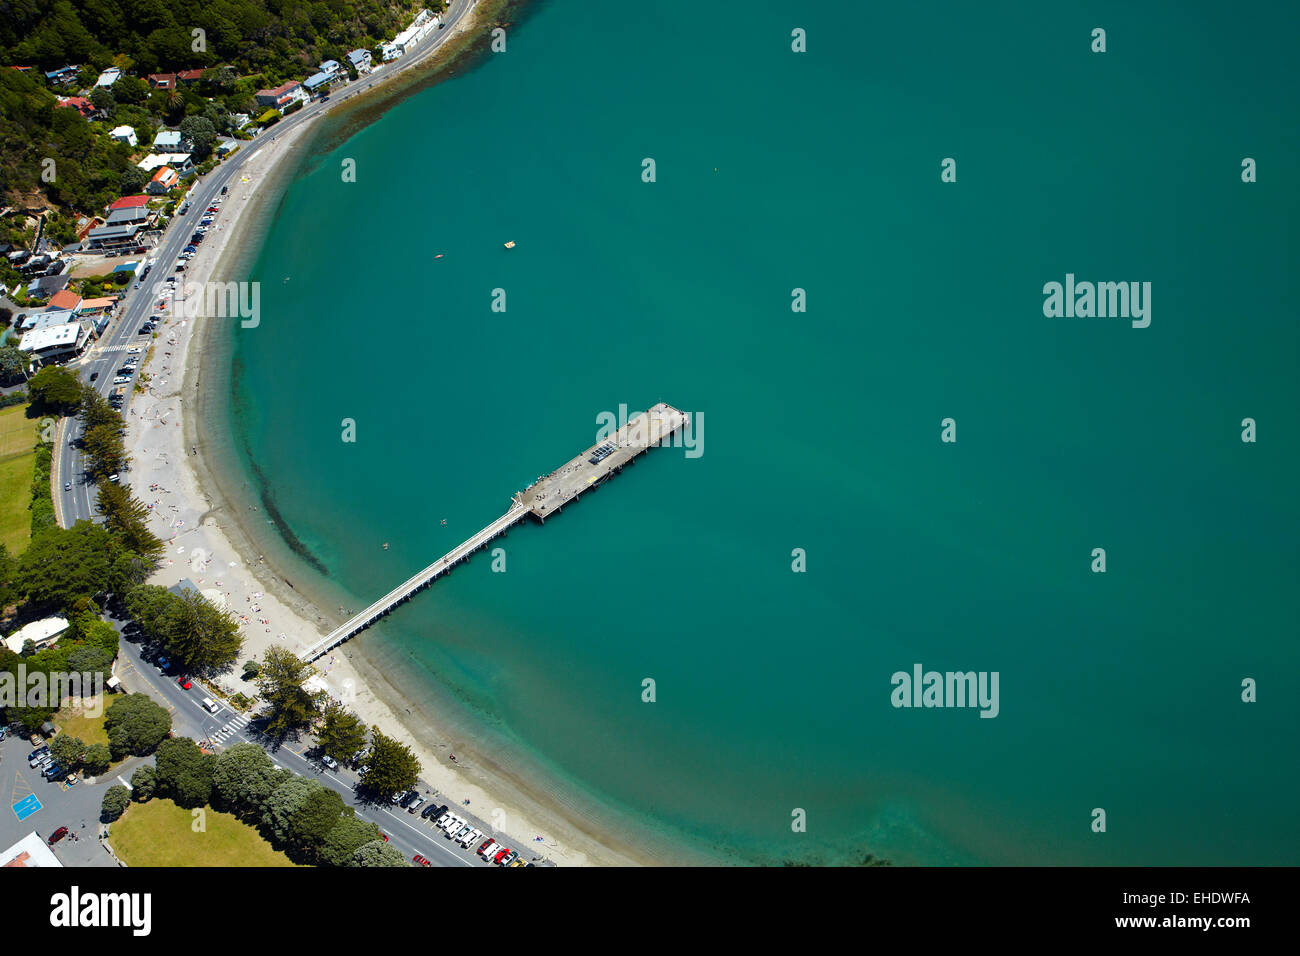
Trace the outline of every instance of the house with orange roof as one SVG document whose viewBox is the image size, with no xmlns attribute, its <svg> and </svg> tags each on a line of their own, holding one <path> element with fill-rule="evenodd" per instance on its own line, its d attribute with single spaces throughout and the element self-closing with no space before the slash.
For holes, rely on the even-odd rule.
<svg viewBox="0 0 1300 956">
<path fill-rule="evenodd" d="M 68 289 L 64 289 L 52 294 L 45 311 L 65 310 L 76 311 L 82 306 L 83 300 L 80 295 Z"/>
<path fill-rule="evenodd" d="M 163 166 L 156 171 L 146 187 L 147 192 L 152 195 L 162 195 L 179 183 L 179 177 L 175 170 L 168 166 Z"/>
</svg>

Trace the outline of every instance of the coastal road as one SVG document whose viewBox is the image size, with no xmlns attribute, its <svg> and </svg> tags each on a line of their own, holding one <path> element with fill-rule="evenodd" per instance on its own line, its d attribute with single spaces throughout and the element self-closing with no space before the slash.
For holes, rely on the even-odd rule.
<svg viewBox="0 0 1300 956">
<path fill-rule="evenodd" d="M 245 741 L 264 747 L 276 764 L 308 778 L 314 778 L 337 792 L 360 818 L 375 823 L 409 862 L 417 852 L 430 860 L 433 866 L 493 866 L 475 855 L 476 845 L 465 850 L 447 838 L 429 822 L 400 808 L 358 800 L 354 787 L 358 776 L 342 766 L 336 773 L 305 755 L 311 746 L 305 741 L 290 741 L 272 750 L 257 732 L 255 723 L 247 723 L 223 701 L 217 714 L 211 714 L 200 704 L 206 693 L 198 682 L 187 692 L 175 680 L 141 658 L 138 639 L 123 635 L 120 641 L 117 675 L 128 691 L 146 693 L 171 711 L 174 733 L 201 741 L 226 730 L 220 743 L 221 750 Z M 419 786 L 426 798 L 448 804 L 454 812 L 465 809 L 433 796 L 426 785 Z M 531 860 L 530 847 L 507 842 Z M 475 822 L 484 832 L 484 839 L 493 832 L 485 824 Z M 125 622 L 113 620 L 114 626 L 121 630 Z"/>
<path fill-rule="evenodd" d="M 112 382 L 126 357 L 126 349 L 139 345 L 143 351 L 164 341 L 137 333 L 147 317 L 159 311 L 152 287 L 170 276 L 184 277 L 174 272 L 179 256 L 204 212 L 221 193 L 221 189 L 237 180 L 245 163 L 276 141 L 280 134 L 309 123 L 333 107 L 402 72 L 416 68 L 430 59 L 455 31 L 455 26 L 474 8 L 475 0 L 453 0 L 442 20 L 446 27 L 436 30 L 418 48 L 372 74 L 337 89 L 328 102 L 312 101 L 252 140 L 243 142 L 239 150 L 201 179 L 191 195 L 189 211 L 185 216 L 174 216 L 158 244 L 144 256 L 153 263 L 148 276 L 129 291 L 100 340 L 80 361 L 72 365 L 87 383 L 94 376 L 93 387 L 106 397 L 115 387 Z M 97 488 L 87 477 L 81 450 L 74 442 L 81 426 L 74 420 L 63 421 L 56 435 L 52 476 L 56 515 L 61 526 L 68 527 L 80 520 L 96 520 L 95 503 Z M 223 206 L 214 223 L 229 228 L 232 214 Z M 130 421 L 128 410 L 133 381 L 122 413 Z"/>
</svg>

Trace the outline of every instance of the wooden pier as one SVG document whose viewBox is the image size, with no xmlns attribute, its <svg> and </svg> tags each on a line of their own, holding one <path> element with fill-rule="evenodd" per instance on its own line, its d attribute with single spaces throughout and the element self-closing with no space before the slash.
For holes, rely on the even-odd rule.
<svg viewBox="0 0 1300 956">
<path fill-rule="evenodd" d="M 305 661 L 314 661 L 371 625 L 508 530 L 529 514 L 542 523 L 587 491 L 601 484 L 649 448 L 668 442 L 678 430 L 689 424 L 689 416 L 661 402 L 631 419 L 608 438 L 600 441 L 559 468 L 514 495 L 509 510 L 490 524 L 347 621 L 302 654 Z"/>
</svg>

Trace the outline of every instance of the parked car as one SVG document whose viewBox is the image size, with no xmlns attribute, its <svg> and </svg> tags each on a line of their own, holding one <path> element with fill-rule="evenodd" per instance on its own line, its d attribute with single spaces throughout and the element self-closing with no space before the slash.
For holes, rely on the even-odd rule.
<svg viewBox="0 0 1300 956">
<path fill-rule="evenodd" d="M 486 857 L 491 853 L 495 853 L 495 849 L 500 847 L 493 838 L 489 838 L 482 843 L 476 852 L 480 855 Z"/>
<path fill-rule="evenodd" d="M 465 823 L 464 825 L 453 833 L 448 833 L 454 841 L 458 842 L 473 830 L 472 824 Z"/>
<path fill-rule="evenodd" d="M 192 688 L 192 683 L 189 679 L 182 675 L 177 678 L 177 683 L 182 689 L 189 690 Z"/>
<path fill-rule="evenodd" d="M 432 816 L 435 820 L 443 813 L 445 813 L 447 809 L 446 805 L 438 805 L 430 802 L 430 805 L 423 810 L 421 814 L 421 819 L 428 819 Z"/>
<path fill-rule="evenodd" d="M 92 372 L 88 380 L 93 383 L 98 377 L 99 374 L 97 370 L 96 372 Z"/>
<path fill-rule="evenodd" d="M 220 709 L 219 705 L 209 697 L 204 697 L 201 702 L 205 709 L 214 714 L 218 712 Z"/>
<path fill-rule="evenodd" d="M 479 840 L 483 836 L 483 832 L 479 828 L 474 828 L 462 836 L 458 837 L 456 841 L 463 847 L 467 848 Z"/>
<path fill-rule="evenodd" d="M 57 778 L 63 775 L 67 771 L 60 764 L 53 762 L 42 770 L 42 775 L 48 780 L 52 782 Z"/>
<path fill-rule="evenodd" d="M 339 766 L 337 760 L 327 754 L 321 756 L 321 763 L 329 769 L 337 771 Z"/>
<path fill-rule="evenodd" d="M 392 794 L 389 801 L 393 804 L 400 804 L 402 800 L 406 799 L 410 792 L 411 791 L 397 791 Z"/>
<path fill-rule="evenodd" d="M 117 375 L 113 381 L 113 384 L 116 385 L 128 384 L 131 380 L 129 376 Z"/>
<path fill-rule="evenodd" d="M 69 828 L 66 826 L 61 826 L 54 831 L 47 840 L 48 845 L 52 845 L 58 842 L 67 836 L 69 832 Z"/>
<path fill-rule="evenodd" d="M 408 813 L 415 813 L 419 807 L 426 802 L 426 798 L 422 796 L 416 796 L 415 799 L 411 800 L 406 806 Z"/>
<path fill-rule="evenodd" d="M 514 852 L 511 849 L 503 847 L 491 858 L 498 864 L 502 864 L 506 857 Z"/>
</svg>

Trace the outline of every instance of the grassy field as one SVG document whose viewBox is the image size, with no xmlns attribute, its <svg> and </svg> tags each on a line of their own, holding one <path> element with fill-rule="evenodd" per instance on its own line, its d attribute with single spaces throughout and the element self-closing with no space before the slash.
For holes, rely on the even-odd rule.
<svg viewBox="0 0 1300 956">
<path fill-rule="evenodd" d="M 255 829 L 231 815 L 204 808 L 199 818 L 169 800 L 155 799 L 143 804 L 131 804 L 122 817 L 111 825 L 109 843 L 119 858 L 132 867 L 234 866 L 241 867 L 295 866 L 283 853 L 274 850 Z M 203 822 L 203 832 L 194 832 L 193 828 L 201 818 Z"/>
<path fill-rule="evenodd" d="M 85 713 L 85 709 L 63 706 L 51 720 L 61 731 L 79 739 L 86 744 L 108 744 L 109 740 L 104 727 L 104 715 L 101 708 L 99 716 L 90 716 Z M 103 695 L 95 699 L 97 705 L 103 707 Z"/>
<path fill-rule="evenodd" d="M 19 554 L 25 549 L 30 536 L 31 516 L 29 509 L 34 468 L 34 452 L 37 422 L 26 417 L 26 405 L 0 409 L 0 542 L 5 545 L 11 555 Z"/>
</svg>

